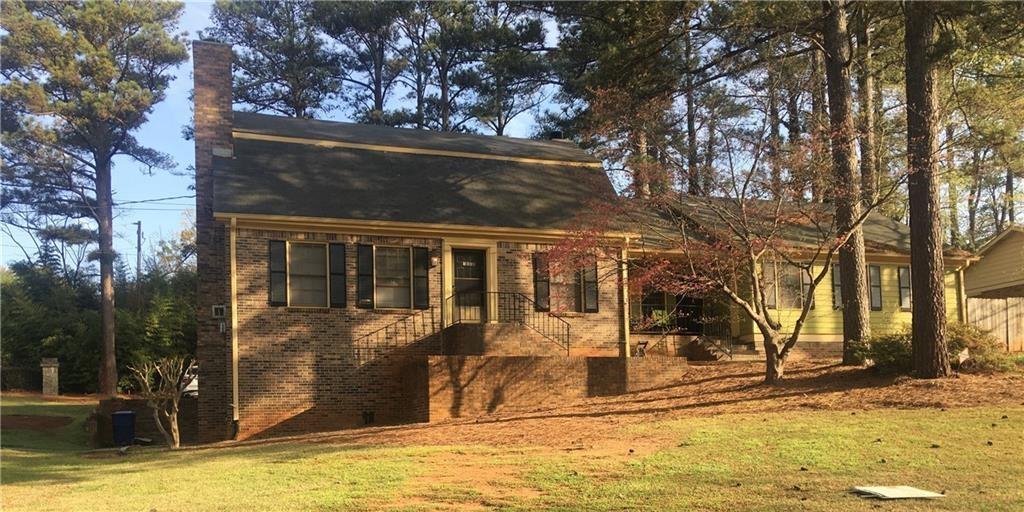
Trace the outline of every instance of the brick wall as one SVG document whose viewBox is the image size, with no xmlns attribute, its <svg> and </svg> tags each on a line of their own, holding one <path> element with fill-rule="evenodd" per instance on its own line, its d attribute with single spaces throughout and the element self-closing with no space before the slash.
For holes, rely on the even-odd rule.
<svg viewBox="0 0 1024 512">
<path fill-rule="evenodd" d="M 616 261 L 606 257 L 598 257 L 599 292 L 598 313 L 576 313 L 558 305 L 567 302 L 567 296 L 556 291 L 558 281 L 570 280 L 569 276 L 551 276 L 551 309 L 570 324 L 571 334 L 571 354 L 580 356 L 593 355 L 619 355 L 622 336 L 622 288 Z M 552 248 L 546 245 L 510 242 L 499 242 L 497 258 L 499 286 L 499 292 L 519 292 L 532 299 L 534 295 L 532 257 L 535 252 L 547 252 Z"/>
<path fill-rule="evenodd" d="M 431 337 L 397 351 L 383 350 L 361 359 L 353 351 L 353 340 L 411 314 L 409 310 L 373 310 L 356 308 L 356 243 L 428 247 L 432 254 L 440 254 L 441 239 L 386 237 L 315 232 L 298 232 L 239 229 L 236 238 L 237 297 L 239 330 L 239 438 L 344 428 L 365 424 L 364 412 L 372 412 L 374 424 L 427 421 L 427 354 L 441 354 L 440 336 Z M 348 308 L 310 308 L 272 307 L 268 305 L 268 244 L 270 240 L 346 243 Z M 555 344 L 505 325 L 457 326 L 443 335 L 450 352 L 527 354 L 548 353 L 538 349 Z M 574 351 L 617 351 L 619 327 L 617 288 L 607 281 L 600 286 L 601 312 L 571 317 Z M 529 265 L 530 251 L 514 252 L 507 249 L 498 262 L 499 290 L 533 294 L 532 269 Z M 430 303 L 439 310 L 442 303 L 441 264 L 429 270 Z"/>
<path fill-rule="evenodd" d="M 843 346 L 841 341 L 798 341 L 791 351 L 791 358 L 796 359 L 842 359 Z"/>
<path fill-rule="evenodd" d="M 595 396 L 613 396 L 666 386 L 679 382 L 686 371 L 686 361 L 682 358 L 652 357 L 628 360 L 616 357 L 555 357 L 429 356 L 428 361 L 429 374 L 430 422 L 456 417 L 473 417 L 501 411 L 508 412 L 546 406 L 560 406 L 572 401 Z"/>
<path fill-rule="evenodd" d="M 229 45 L 196 40 L 193 45 L 194 81 L 194 112 L 196 188 L 197 269 L 198 277 L 197 311 L 197 356 L 202 374 L 203 391 L 199 399 L 199 439 L 204 442 L 221 440 L 231 437 L 231 421 L 230 346 L 229 329 L 222 329 L 222 321 L 212 317 L 212 305 L 230 305 L 229 295 L 230 289 L 226 227 L 215 222 L 213 216 L 212 164 L 214 151 L 229 151 L 232 146 L 231 69 L 233 54 Z M 230 318 L 224 318 L 225 325 L 230 325 Z"/>
<path fill-rule="evenodd" d="M 397 350 L 354 351 L 353 340 L 410 315 L 412 310 L 377 310 L 356 308 L 356 244 L 371 244 L 427 247 L 434 255 L 440 253 L 440 239 L 363 236 L 326 233 L 303 233 L 239 229 L 236 240 L 237 296 L 239 328 L 239 388 L 240 438 L 299 432 L 330 430 L 366 424 L 365 413 L 373 413 L 372 423 L 396 423 L 426 420 L 426 354 L 440 352 L 438 336 L 426 336 L 415 343 Z M 346 245 L 346 281 L 348 306 L 344 308 L 320 308 L 268 306 L 269 271 L 268 244 L 270 240 L 342 243 Z M 440 328 L 441 265 L 429 269 L 430 303 L 434 308 L 436 326 Z M 417 311 L 429 324 L 430 310 Z"/>
</svg>

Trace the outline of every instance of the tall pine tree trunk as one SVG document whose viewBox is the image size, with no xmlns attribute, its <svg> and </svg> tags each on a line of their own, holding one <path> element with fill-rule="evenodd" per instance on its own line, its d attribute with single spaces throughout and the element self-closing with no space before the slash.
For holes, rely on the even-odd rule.
<svg viewBox="0 0 1024 512">
<path fill-rule="evenodd" d="M 822 76 L 821 51 L 815 48 L 811 50 L 811 117 L 810 126 L 812 169 L 814 169 L 810 178 L 812 198 L 815 202 L 824 202 L 826 191 L 826 180 L 821 179 L 820 174 L 817 170 L 828 160 L 824 157 L 825 149 L 825 115 L 825 92 L 824 84 L 820 77 Z"/>
<path fill-rule="evenodd" d="M 851 85 L 848 66 L 850 62 L 845 0 L 837 0 L 823 3 L 825 11 L 824 37 L 826 54 L 825 62 L 829 103 L 833 171 L 836 218 L 837 227 L 840 233 L 852 232 L 847 242 L 840 248 L 839 259 L 842 279 L 844 364 L 855 363 L 850 348 L 851 341 L 865 341 L 870 335 L 870 324 L 864 242 L 863 234 L 860 226 L 854 227 L 862 212 L 860 183 L 854 150 L 856 135 L 853 121 Z"/>
<path fill-rule="evenodd" d="M 921 1 L 904 3 L 905 24 L 907 124 L 909 177 L 908 188 L 911 238 L 912 330 L 913 367 L 915 375 L 920 378 L 934 378 L 948 376 L 951 371 L 946 342 L 946 317 L 944 288 L 943 235 L 940 204 L 937 183 L 937 67 L 933 54 L 937 38 L 936 2 Z"/>
<path fill-rule="evenodd" d="M 857 83 L 858 104 L 859 108 L 860 156 L 860 167 L 862 186 L 862 194 L 865 205 L 870 205 L 877 200 L 878 177 L 875 165 L 875 134 L 874 79 L 872 69 L 872 61 L 870 31 L 870 21 L 863 7 L 858 12 L 857 31 L 858 68 Z"/>
<path fill-rule="evenodd" d="M 959 185 L 960 174 L 957 170 L 953 141 L 954 135 L 954 129 L 952 124 L 947 124 L 945 130 L 945 135 L 947 148 L 946 153 L 946 167 L 945 171 L 947 187 L 948 205 L 948 220 L 951 246 L 958 247 L 962 246 L 959 222 L 959 204 L 960 198 L 959 189 Z"/>
<path fill-rule="evenodd" d="M 781 146 L 781 134 L 780 97 L 778 76 L 776 72 L 777 63 L 770 62 L 767 77 L 767 91 L 769 134 L 768 150 L 770 173 L 770 184 L 773 197 L 779 197 L 782 192 L 782 170 L 780 150 Z"/>
<path fill-rule="evenodd" d="M 702 195 L 698 159 L 695 96 L 693 74 L 690 70 L 693 56 L 689 29 L 688 28 L 684 38 L 684 47 L 687 70 L 685 95 L 686 107 L 687 141 L 687 158 L 688 188 L 690 195 Z"/>
<path fill-rule="evenodd" d="M 114 253 L 113 244 L 111 163 L 108 155 L 104 154 L 96 158 L 96 178 L 97 220 L 99 236 L 99 254 L 100 267 L 102 358 L 99 372 L 98 395 L 116 396 L 118 379 L 116 362 L 115 339 L 114 277 Z"/>
</svg>

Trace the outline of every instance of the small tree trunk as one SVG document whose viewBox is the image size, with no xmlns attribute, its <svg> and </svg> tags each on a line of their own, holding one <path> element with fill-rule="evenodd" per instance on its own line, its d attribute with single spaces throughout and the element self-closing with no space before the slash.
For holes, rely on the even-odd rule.
<svg viewBox="0 0 1024 512">
<path fill-rule="evenodd" d="M 160 413 L 161 407 L 157 401 L 148 403 L 152 410 L 153 419 L 156 425 L 158 430 L 164 438 L 166 443 L 169 448 L 176 448 L 176 441 L 164 426 Z"/>
<path fill-rule="evenodd" d="M 780 383 L 784 378 L 785 363 L 788 356 L 781 354 L 779 340 L 773 339 L 770 342 L 767 338 L 765 342 L 766 364 L 765 383 L 770 385 Z"/>
<path fill-rule="evenodd" d="M 167 417 L 169 428 L 169 432 L 171 440 L 171 447 L 175 449 L 180 448 L 180 436 L 178 420 L 178 406 L 174 405 Z"/>
<path fill-rule="evenodd" d="M 951 372 L 946 342 L 946 319 L 944 286 L 943 233 L 940 214 L 941 210 L 936 177 L 937 171 L 937 65 L 932 55 L 937 41 L 937 22 L 935 14 L 939 7 L 933 2 L 908 2 L 904 5 L 905 22 L 907 125 L 909 177 L 908 190 L 910 214 L 912 285 L 912 343 L 914 374 L 920 378 L 947 377 Z"/>
</svg>

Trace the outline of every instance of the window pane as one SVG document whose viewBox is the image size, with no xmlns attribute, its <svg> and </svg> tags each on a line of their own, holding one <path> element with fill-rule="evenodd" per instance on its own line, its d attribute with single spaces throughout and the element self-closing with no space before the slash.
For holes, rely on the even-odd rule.
<svg viewBox="0 0 1024 512">
<path fill-rule="evenodd" d="M 842 308 L 842 297 L 841 276 L 840 267 L 837 265 L 833 265 L 832 268 L 833 292 L 833 307 L 838 309 Z"/>
<path fill-rule="evenodd" d="M 800 296 L 802 288 L 802 281 L 799 273 L 799 269 L 795 267 L 787 266 L 782 269 L 779 275 L 779 296 L 780 308 L 796 309 L 801 307 Z"/>
<path fill-rule="evenodd" d="M 909 267 L 899 267 L 898 272 L 899 272 L 900 298 L 900 307 L 903 309 L 911 309 L 912 305 L 911 295 L 910 272 Z"/>
<path fill-rule="evenodd" d="M 878 310 L 882 308 L 882 296 L 880 271 L 880 267 L 876 266 L 869 266 L 869 284 L 871 308 Z"/>
<path fill-rule="evenodd" d="M 777 303 L 776 286 L 776 268 L 774 263 L 764 263 L 762 266 L 762 286 L 766 300 L 766 306 L 770 308 L 775 308 Z"/>
<path fill-rule="evenodd" d="M 408 248 L 382 247 L 376 247 L 375 266 L 376 277 L 375 286 L 375 305 L 379 308 L 411 308 L 411 278 L 410 253 Z"/>
<path fill-rule="evenodd" d="M 326 275 L 327 253 L 325 245 L 317 244 L 291 244 L 290 250 L 289 273 L 289 287 L 290 305 L 297 306 L 327 306 L 327 279 Z"/>
</svg>

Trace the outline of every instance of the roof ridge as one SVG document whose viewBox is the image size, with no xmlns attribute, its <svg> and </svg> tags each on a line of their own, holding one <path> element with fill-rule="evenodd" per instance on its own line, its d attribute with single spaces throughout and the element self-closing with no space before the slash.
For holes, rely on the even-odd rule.
<svg viewBox="0 0 1024 512">
<path fill-rule="evenodd" d="M 357 123 L 343 121 L 284 117 L 253 112 L 235 111 L 236 119 L 232 130 L 239 132 L 283 137 L 294 143 L 301 143 L 300 140 L 342 142 L 364 149 L 400 148 L 457 153 L 449 156 L 491 155 L 560 163 L 571 163 L 598 166 L 600 161 L 574 144 L 556 141 L 505 136 L 449 132 Z"/>
</svg>

